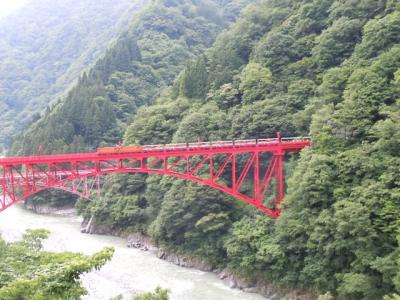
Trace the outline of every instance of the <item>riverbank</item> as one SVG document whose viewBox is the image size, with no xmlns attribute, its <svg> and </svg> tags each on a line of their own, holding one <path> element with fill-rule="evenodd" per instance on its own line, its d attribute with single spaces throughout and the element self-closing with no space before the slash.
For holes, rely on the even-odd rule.
<svg viewBox="0 0 400 300">
<path fill-rule="evenodd" d="M 290 291 L 279 289 L 270 283 L 262 280 L 243 278 L 237 275 L 231 270 L 227 268 L 219 268 L 210 264 L 203 259 L 189 255 L 175 252 L 169 249 L 164 249 L 158 246 L 150 237 L 137 233 L 128 233 L 122 230 L 116 230 L 106 225 L 97 224 L 93 217 L 82 221 L 81 228 L 81 233 L 117 236 L 126 239 L 128 248 L 134 248 L 151 253 L 161 259 L 172 263 L 181 267 L 198 269 L 202 271 L 215 273 L 219 279 L 223 281 L 228 287 L 238 289 L 248 293 L 257 293 L 270 300 L 313 300 L 317 299 L 317 295 L 311 292 L 307 291 L 290 290 Z"/>
<path fill-rule="evenodd" d="M 77 216 L 77 212 L 74 206 L 73 205 L 60 207 L 52 207 L 47 205 L 41 204 L 33 205 L 30 203 L 26 203 L 21 205 L 28 210 L 32 211 L 37 214 L 41 214 L 46 215 L 55 216 L 70 217 Z"/>
</svg>

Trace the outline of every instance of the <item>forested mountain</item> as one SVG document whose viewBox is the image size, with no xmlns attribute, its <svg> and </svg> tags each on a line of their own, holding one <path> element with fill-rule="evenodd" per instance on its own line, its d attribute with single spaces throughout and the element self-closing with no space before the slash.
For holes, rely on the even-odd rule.
<svg viewBox="0 0 400 300">
<path fill-rule="evenodd" d="M 0 134 L 0 147 L 4 144 L 8 145 L 13 137 L 45 108 L 67 89 L 77 78 L 82 71 L 93 63 L 102 55 L 109 44 L 128 24 L 132 17 L 133 12 L 145 4 L 145 0 L 132 1 L 128 0 L 86 0 L 82 1 L 74 0 L 36 0 L 29 2 L 18 11 L 0 20 L 0 108 L 2 112 L 0 123 L 2 130 Z"/>
<path fill-rule="evenodd" d="M 400 289 L 398 233 L 400 226 L 400 156 L 400 112 L 399 107 L 400 75 L 400 13 L 398 1 L 281 1 L 267 0 L 251 6 L 229 31 L 220 35 L 211 49 L 188 65 L 179 75 L 171 88 L 164 92 L 153 105 L 139 109 L 125 135 L 125 144 L 162 143 L 236 138 L 272 137 L 277 130 L 288 136 L 312 134 L 313 146 L 296 159 L 287 160 L 285 168 L 289 177 L 284 214 L 276 221 L 213 190 L 183 181 L 153 176 L 134 175 L 114 177 L 103 198 L 91 203 L 80 202 L 80 209 L 87 216 L 94 215 L 98 223 L 142 232 L 151 236 L 161 245 L 205 258 L 216 264 L 225 264 L 243 276 L 266 279 L 278 286 L 305 289 L 330 297 L 354 299 L 379 299 Z"/>
<path fill-rule="evenodd" d="M 312 135 L 313 147 L 289 158 L 285 164 L 287 183 L 284 212 L 277 221 L 216 191 L 184 181 L 154 176 L 136 175 L 113 176 L 106 188 L 105 197 L 92 202 L 79 202 L 78 207 L 85 217 L 95 216 L 96 223 L 150 235 L 159 245 L 201 257 L 218 266 L 228 266 L 239 274 L 251 279 L 263 279 L 283 288 L 305 289 L 324 295 L 323 299 L 376 299 L 400 291 L 400 251 L 399 247 L 400 209 L 400 34 L 400 6 L 397 0 L 342 1 L 338 0 L 262 0 L 249 6 L 233 26 L 219 36 L 211 48 L 201 55 L 223 20 L 212 9 L 206 13 L 195 5 L 182 2 L 164 1 L 162 6 L 152 6 L 89 73 L 83 76 L 67 98 L 34 124 L 14 145 L 14 153 L 33 153 L 41 140 L 46 141 L 47 151 L 67 151 L 114 142 L 128 124 L 124 137 L 125 144 L 144 144 L 239 138 L 273 137 L 278 130 L 285 136 Z M 175 79 L 172 85 L 165 89 L 179 71 L 178 63 L 186 66 Z M 194 13 L 201 14 L 194 23 Z"/>
<path fill-rule="evenodd" d="M 40 144 L 44 145 L 47 153 L 64 152 L 93 149 L 101 143 L 114 144 L 122 137 L 127 124 L 140 106 L 151 103 L 164 88 L 170 84 L 189 60 L 200 54 L 211 45 L 217 35 L 238 13 L 246 1 L 233 1 L 220 4 L 216 1 L 155 1 L 136 17 L 128 30 L 121 35 L 115 45 L 108 50 L 105 56 L 96 63 L 94 67 L 82 76 L 66 97 L 47 111 L 16 139 L 13 145 L 12 152 L 16 154 L 27 153 L 37 153 Z"/>
</svg>

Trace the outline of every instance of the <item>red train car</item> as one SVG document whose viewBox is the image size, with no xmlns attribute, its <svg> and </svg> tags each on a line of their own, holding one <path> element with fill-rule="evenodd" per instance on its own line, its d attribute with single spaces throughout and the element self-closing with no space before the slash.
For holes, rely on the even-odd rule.
<svg viewBox="0 0 400 300">
<path fill-rule="evenodd" d="M 99 154 L 103 154 L 122 153 L 127 153 L 138 152 L 143 150 L 143 147 L 141 146 L 126 146 L 124 147 L 111 147 L 101 148 L 97 148 L 96 152 Z"/>
</svg>

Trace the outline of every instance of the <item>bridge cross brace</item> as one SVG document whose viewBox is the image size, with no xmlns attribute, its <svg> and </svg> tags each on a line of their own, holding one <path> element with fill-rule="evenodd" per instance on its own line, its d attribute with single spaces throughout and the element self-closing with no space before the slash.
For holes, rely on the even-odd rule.
<svg viewBox="0 0 400 300">
<path fill-rule="evenodd" d="M 167 156 L 161 159 L 159 157 L 156 161 L 162 161 L 162 168 L 157 169 L 154 161 L 145 165 L 144 169 L 156 173 L 160 173 L 190 180 L 214 187 L 238 198 L 252 205 L 274 217 L 279 216 L 283 199 L 284 187 L 283 166 L 284 152 L 274 152 L 266 170 L 263 170 L 260 166 L 260 162 L 265 164 L 265 162 L 260 160 L 260 153 L 256 151 L 250 154 L 241 171 L 237 163 L 237 153 L 229 153 L 216 167 L 215 164 L 217 160 L 213 154 L 209 154 L 203 157 L 199 157 L 187 155 L 180 157 Z M 264 204 L 264 200 L 272 180 L 274 180 L 275 188 L 275 197 L 273 202 L 269 204 L 270 208 Z M 249 174 L 253 172 L 253 182 L 252 195 L 247 195 L 241 192 L 246 179 L 249 181 Z M 226 180 L 226 176 L 230 167 L 230 186 L 224 186 L 219 183 L 220 180 Z M 204 169 L 200 174 L 196 174 L 202 169 Z M 264 171 L 263 177 L 261 172 Z M 196 163 L 195 158 L 198 158 Z"/>
</svg>

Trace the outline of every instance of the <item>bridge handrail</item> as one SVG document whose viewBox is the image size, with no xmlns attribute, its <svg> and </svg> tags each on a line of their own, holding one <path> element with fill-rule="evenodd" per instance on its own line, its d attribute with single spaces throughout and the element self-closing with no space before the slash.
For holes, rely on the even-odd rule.
<svg viewBox="0 0 400 300">
<path fill-rule="evenodd" d="M 146 145 L 142 146 L 144 151 L 150 150 L 166 150 L 164 151 L 173 150 L 191 149 L 206 148 L 210 148 L 214 149 L 218 148 L 231 146 L 235 146 L 260 145 L 270 145 L 277 144 L 280 142 L 291 142 L 306 141 L 304 140 L 310 141 L 312 137 L 283 137 L 279 139 L 277 138 L 253 139 L 234 140 L 224 141 L 195 142 L 187 143 L 176 143 L 166 144 L 150 145 Z"/>
<path fill-rule="evenodd" d="M 279 142 L 279 139 L 275 138 L 268 138 L 264 139 L 259 139 L 257 140 L 257 144 L 261 145 L 268 144 L 274 144 Z"/>
<path fill-rule="evenodd" d="M 166 146 L 167 145 L 162 144 L 158 144 L 156 145 L 146 145 L 142 146 L 143 150 L 150 150 L 162 148 Z"/>
<path fill-rule="evenodd" d="M 282 137 L 281 140 L 284 141 L 305 141 L 303 140 L 311 141 L 311 137 L 309 136 L 301 136 L 299 137 Z"/>
</svg>

